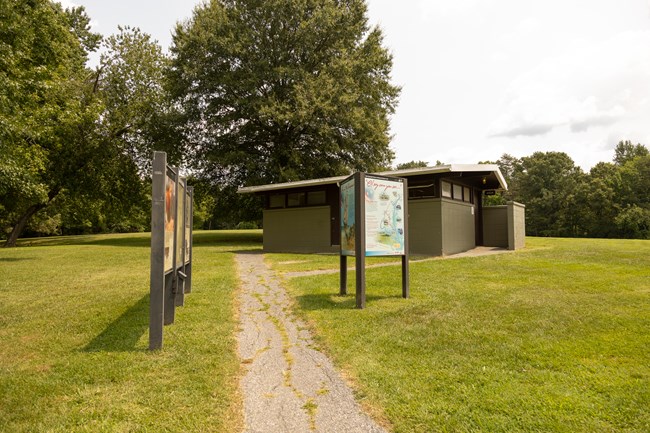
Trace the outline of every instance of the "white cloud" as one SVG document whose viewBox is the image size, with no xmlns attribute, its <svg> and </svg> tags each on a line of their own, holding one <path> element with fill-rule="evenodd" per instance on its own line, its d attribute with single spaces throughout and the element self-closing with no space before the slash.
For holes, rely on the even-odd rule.
<svg viewBox="0 0 650 433">
<path fill-rule="evenodd" d="M 535 68 L 521 75 L 511 83 L 503 98 L 500 113 L 489 127 L 488 135 L 494 137 L 507 137 L 545 135 L 555 128 L 567 126 L 571 132 L 578 133 L 594 128 L 612 125 L 631 117 L 643 117 L 650 112 L 650 107 L 643 103 L 650 97 L 650 49 L 650 31 L 630 31 L 615 36 L 603 42 L 593 42 L 589 44 L 576 40 L 569 44 L 563 55 L 545 59 Z"/>
<path fill-rule="evenodd" d="M 419 8 L 422 19 L 427 20 L 431 19 L 432 17 L 447 18 L 464 14 L 476 9 L 480 4 L 487 2 L 484 0 L 456 0 L 450 1 L 428 0 L 419 0 Z"/>
</svg>

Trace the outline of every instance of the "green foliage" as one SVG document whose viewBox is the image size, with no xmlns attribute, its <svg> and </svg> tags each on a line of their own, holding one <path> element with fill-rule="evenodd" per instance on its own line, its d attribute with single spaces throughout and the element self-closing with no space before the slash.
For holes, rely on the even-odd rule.
<svg viewBox="0 0 650 433">
<path fill-rule="evenodd" d="M 394 111 L 399 89 L 389 83 L 392 61 L 390 54 L 383 48 L 381 30 L 367 26 L 366 4 L 361 0 L 282 0 L 216 1 L 197 6 L 191 19 L 176 28 L 172 50 L 173 60 L 169 74 L 170 90 L 185 113 L 185 137 L 194 165 L 215 182 L 235 188 L 244 184 L 270 183 L 336 175 L 356 170 L 370 170 L 388 164 L 394 157 L 389 145 L 389 115 Z"/>
<path fill-rule="evenodd" d="M 521 160 L 522 173 L 518 180 L 518 197 L 527 205 L 526 214 L 527 229 L 529 234 L 547 236 L 577 236 L 578 217 L 575 213 L 575 192 L 578 185 L 582 180 L 583 174 L 567 154 L 559 152 L 535 152 L 534 154 Z"/>
<path fill-rule="evenodd" d="M 650 210 L 633 205 L 624 209 L 616 216 L 615 221 L 619 236 L 625 238 L 650 239 Z"/>
<path fill-rule="evenodd" d="M 638 157 L 647 156 L 649 153 L 648 149 L 644 146 L 640 144 L 633 145 L 631 141 L 625 140 L 618 143 L 615 149 L 614 163 L 617 165 L 622 166 L 628 162 Z"/>
<path fill-rule="evenodd" d="M 528 235 L 555 236 L 647 238 L 645 227 L 646 213 L 650 208 L 650 156 L 646 147 L 639 144 L 633 145 L 628 141 L 621 141 L 616 148 L 613 163 L 601 162 L 595 165 L 588 174 L 583 173 L 566 154 L 554 152 L 537 152 L 530 156 L 519 159 L 505 154 L 496 162 L 509 186 L 509 190 L 492 197 L 484 197 L 483 204 L 496 205 L 512 200 L 526 204 L 526 227 Z"/>
<path fill-rule="evenodd" d="M 9 236 L 7 245 L 12 246 L 25 228 L 29 234 L 51 234 L 62 230 L 51 225 L 60 220 L 66 231 L 80 232 L 103 230 L 143 230 L 148 226 L 145 173 L 153 147 L 170 152 L 172 159 L 179 159 L 177 148 L 169 143 L 175 140 L 167 119 L 175 114 L 166 100 L 162 84 L 162 72 L 167 61 L 157 44 L 137 29 L 121 28 L 120 33 L 105 40 L 106 53 L 102 55 L 100 67 L 94 72 L 85 68 L 88 51 L 97 48 L 101 37 L 89 31 L 89 19 L 81 7 L 63 11 L 58 3 L 42 0 L 31 1 L 21 0 L 3 5 L 0 20 L 0 64 L 5 72 L 0 75 L 0 225 Z"/>
<path fill-rule="evenodd" d="M 400 163 L 396 165 L 395 170 L 399 170 L 415 168 L 421 168 L 428 167 L 428 163 L 425 161 L 418 160 L 418 161 L 413 160 L 405 163 Z"/>
</svg>

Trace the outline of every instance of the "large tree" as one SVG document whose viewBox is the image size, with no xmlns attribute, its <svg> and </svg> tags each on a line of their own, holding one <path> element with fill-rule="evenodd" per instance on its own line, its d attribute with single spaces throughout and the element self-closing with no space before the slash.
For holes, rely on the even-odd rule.
<svg viewBox="0 0 650 433">
<path fill-rule="evenodd" d="M 584 181 L 584 173 L 565 152 L 536 152 L 531 155 L 521 159 L 521 173 L 518 177 L 518 196 L 520 201 L 526 205 L 526 224 L 527 234 L 539 236 L 577 236 L 582 234 L 583 219 L 581 213 L 581 209 L 577 204 L 577 192 Z"/>
<path fill-rule="evenodd" d="M 191 19 L 176 28 L 172 50 L 173 63 L 170 72 L 170 89 L 185 113 L 185 136 L 195 167 L 219 185 L 231 188 L 245 184 L 280 182 L 348 173 L 353 170 L 371 170 L 389 165 L 393 157 L 389 144 L 389 116 L 393 113 L 400 89 L 389 82 L 393 58 L 383 46 L 380 28 L 370 28 L 366 16 L 366 6 L 363 0 L 213 0 L 196 8 Z"/>
<path fill-rule="evenodd" d="M 5 246 L 12 246 L 31 220 L 49 209 L 71 208 L 78 213 L 99 212 L 102 220 L 108 213 L 115 218 L 132 216 L 143 203 L 143 182 L 137 158 L 153 141 L 147 131 L 158 130 L 146 126 L 155 123 L 149 113 L 157 107 L 157 94 L 162 92 L 160 71 L 157 75 L 151 71 L 163 69 L 152 60 L 162 56 L 147 38 L 137 31 L 127 30 L 107 41 L 107 53 L 96 71 L 85 68 L 87 53 L 97 47 L 101 38 L 89 31 L 89 19 L 82 8 L 63 10 L 59 4 L 44 0 L 22 0 L 7 2 L 0 0 L 0 48 L 2 65 L 0 99 L 0 224 L 11 229 Z M 154 67 L 140 67 L 145 62 L 153 63 Z"/>
<path fill-rule="evenodd" d="M 6 245 L 13 245 L 31 217 L 57 197 L 63 188 L 61 181 L 74 175 L 78 157 L 84 156 L 85 150 L 79 146 L 86 138 L 81 131 L 94 121 L 98 108 L 85 98 L 85 89 L 79 85 L 89 77 L 84 66 L 88 50 L 96 48 L 100 38 L 88 31 L 89 20 L 81 8 L 64 11 L 59 4 L 44 0 L 0 0 L 0 186 L 1 220 L 14 226 Z"/>
</svg>

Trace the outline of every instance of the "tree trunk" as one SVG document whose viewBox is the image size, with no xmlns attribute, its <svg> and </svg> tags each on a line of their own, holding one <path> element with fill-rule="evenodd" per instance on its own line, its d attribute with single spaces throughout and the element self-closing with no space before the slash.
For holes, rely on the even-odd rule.
<svg viewBox="0 0 650 433">
<path fill-rule="evenodd" d="M 48 192 L 48 201 L 45 203 L 40 203 L 30 206 L 23 214 L 15 225 L 3 247 L 7 248 L 10 247 L 15 247 L 17 241 L 31 217 L 44 208 L 56 197 L 61 190 L 61 187 L 57 187 Z"/>
<path fill-rule="evenodd" d="M 40 203 L 35 205 L 30 206 L 20 218 L 12 230 L 6 242 L 6 243 L 2 246 L 6 248 L 11 247 L 15 247 L 17 240 L 22 233 L 30 218 L 34 215 L 40 210 L 47 206 L 45 203 Z"/>
</svg>

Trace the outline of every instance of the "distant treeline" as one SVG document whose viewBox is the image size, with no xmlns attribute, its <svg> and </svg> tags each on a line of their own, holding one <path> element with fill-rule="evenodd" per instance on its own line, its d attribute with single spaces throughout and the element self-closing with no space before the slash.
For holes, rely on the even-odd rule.
<svg viewBox="0 0 650 433">
<path fill-rule="evenodd" d="M 520 158 L 505 154 L 496 161 L 508 184 L 508 191 L 486 198 L 484 204 L 501 204 L 511 200 L 526 204 L 526 235 L 540 236 L 650 239 L 650 155 L 647 147 L 622 140 L 616 147 L 613 162 L 598 162 L 587 174 L 564 152 L 536 152 L 529 156 Z"/>
</svg>

